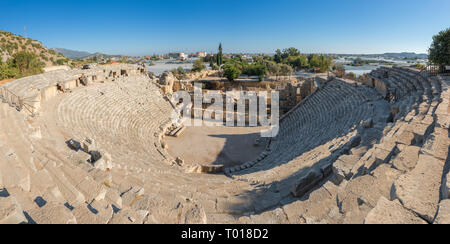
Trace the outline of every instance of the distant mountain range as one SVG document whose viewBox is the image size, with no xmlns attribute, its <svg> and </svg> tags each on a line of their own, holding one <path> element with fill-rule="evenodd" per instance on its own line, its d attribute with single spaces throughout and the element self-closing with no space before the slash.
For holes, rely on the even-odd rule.
<svg viewBox="0 0 450 244">
<path fill-rule="evenodd" d="M 83 51 L 79 51 L 62 48 L 53 48 L 52 50 L 62 54 L 64 56 L 71 59 L 87 59 L 95 57 L 99 58 L 103 58 L 122 57 L 122 55 L 111 55 L 100 53 L 91 53 Z M 340 56 L 350 56 L 371 57 L 383 57 L 387 58 L 414 59 L 427 59 L 429 55 L 423 53 L 417 54 L 413 52 L 402 52 L 398 53 L 394 53 L 374 54 L 334 54 Z"/>
<path fill-rule="evenodd" d="M 400 53 L 394 53 L 374 54 L 337 54 L 337 56 L 345 56 L 366 57 L 370 58 L 377 57 L 391 58 L 395 58 L 406 59 L 404 58 L 411 59 L 427 59 L 429 55 L 425 54 L 417 54 L 413 52 L 402 52 Z"/>
<path fill-rule="evenodd" d="M 101 59 L 105 58 L 106 59 L 116 57 L 123 57 L 123 55 L 110 55 L 97 52 L 95 53 L 91 53 L 83 51 L 79 51 L 61 48 L 53 48 L 52 50 L 61 54 L 68 58 L 73 59 L 85 59 L 83 60 L 95 58 Z"/>
<path fill-rule="evenodd" d="M 417 54 L 413 52 L 404 52 L 400 53 L 386 53 L 381 55 L 381 56 L 395 58 L 416 58 L 427 59 L 428 57 L 428 55 L 426 54 Z"/>
<path fill-rule="evenodd" d="M 116 57 L 123 57 L 123 55 L 112 55 L 96 52 L 98 53 L 91 54 L 87 56 L 83 57 L 83 59 L 88 59 L 96 57 L 96 58 L 100 59 L 104 58 L 106 59 Z"/>
<path fill-rule="evenodd" d="M 60 53 L 64 56 L 71 59 L 77 59 L 87 57 L 92 55 L 91 53 L 82 51 L 77 51 L 68 49 L 60 48 L 53 48 L 52 50 L 56 51 L 56 52 Z"/>
</svg>

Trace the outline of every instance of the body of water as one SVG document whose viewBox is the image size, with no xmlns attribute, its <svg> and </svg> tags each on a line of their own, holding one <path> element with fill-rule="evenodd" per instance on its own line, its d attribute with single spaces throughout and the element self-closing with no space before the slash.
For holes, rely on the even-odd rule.
<svg viewBox="0 0 450 244">
<path fill-rule="evenodd" d="M 351 72 L 353 72 L 357 76 L 361 76 L 365 74 L 367 74 L 381 67 L 380 65 L 372 65 L 354 66 L 346 65 L 344 66 L 347 74 Z"/>
<path fill-rule="evenodd" d="M 380 67 L 384 65 L 382 64 L 374 64 L 359 66 L 351 66 L 351 61 L 349 61 L 344 58 L 340 58 L 336 60 L 335 61 L 336 64 L 343 64 L 346 70 L 347 74 L 351 72 L 352 72 L 358 76 L 362 75 L 367 74 Z M 370 60 L 377 60 L 392 63 L 395 65 L 404 66 L 408 66 L 412 65 L 416 63 L 426 64 L 427 60 L 421 60 L 421 59 L 413 61 L 408 62 L 408 60 L 398 59 L 376 58 L 363 58 L 361 59 Z"/>
<path fill-rule="evenodd" d="M 152 62 L 156 65 L 148 66 L 149 72 L 153 72 L 156 75 L 160 75 L 166 71 L 170 71 L 177 68 L 181 67 L 186 70 L 191 70 L 196 59 L 190 59 L 182 63 L 170 63 L 172 62 L 176 62 L 176 60 L 168 60 L 154 61 Z"/>
</svg>

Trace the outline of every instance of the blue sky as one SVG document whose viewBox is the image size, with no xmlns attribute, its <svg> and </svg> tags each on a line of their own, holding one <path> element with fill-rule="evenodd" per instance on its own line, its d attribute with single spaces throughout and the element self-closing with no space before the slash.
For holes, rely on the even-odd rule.
<svg viewBox="0 0 450 244">
<path fill-rule="evenodd" d="M 412 52 L 426 52 L 431 42 L 433 35 L 450 26 L 450 0 L 336 0 L 198 0 L 90 0 L 68 0 L 62 1 L 40 0 L 1 0 L 0 29 L 22 35 L 26 25 L 28 37 L 41 41 L 48 47 L 60 47 L 77 50 L 114 54 L 137 55 L 147 55 L 172 51 L 215 51 L 221 41 L 225 52 L 273 52 L 278 48 L 295 47 L 306 53 L 357 53 Z"/>
</svg>

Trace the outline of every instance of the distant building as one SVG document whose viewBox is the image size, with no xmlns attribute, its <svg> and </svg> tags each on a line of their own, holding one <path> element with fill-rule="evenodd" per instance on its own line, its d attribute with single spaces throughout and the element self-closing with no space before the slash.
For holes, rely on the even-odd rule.
<svg viewBox="0 0 450 244">
<path fill-rule="evenodd" d="M 169 58 L 184 60 L 188 59 L 188 55 L 182 52 L 177 52 L 179 53 L 170 53 L 168 54 Z"/>
<path fill-rule="evenodd" d="M 206 57 L 208 54 L 207 52 L 197 52 L 196 56 L 200 58 Z"/>
</svg>

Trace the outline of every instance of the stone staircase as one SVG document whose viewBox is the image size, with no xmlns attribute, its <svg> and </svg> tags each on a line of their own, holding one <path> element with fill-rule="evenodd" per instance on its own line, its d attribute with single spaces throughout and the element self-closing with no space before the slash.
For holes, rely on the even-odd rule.
<svg viewBox="0 0 450 244">
<path fill-rule="evenodd" d="M 387 88 L 395 93 L 397 98 L 390 103 L 392 108 L 400 108 L 400 112 L 395 116 L 394 121 L 385 126 L 382 136 L 375 145 L 360 156 L 354 155 L 358 148 L 353 148 L 349 155 L 341 155 L 333 165 L 333 173 L 330 177 L 299 200 L 290 201 L 275 209 L 243 219 L 243 223 L 271 223 L 273 219 L 278 219 L 280 223 L 404 223 L 408 224 L 429 223 L 449 223 L 448 177 L 450 164 L 448 154 L 449 142 L 448 126 L 449 98 L 448 81 L 440 77 L 424 77 L 417 71 L 404 68 L 382 68 L 373 72 L 372 76 L 379 77 L 388 83 Z M 390 73 L 388 78 L 384 77 L 385 72 Z"/>
</svg>

